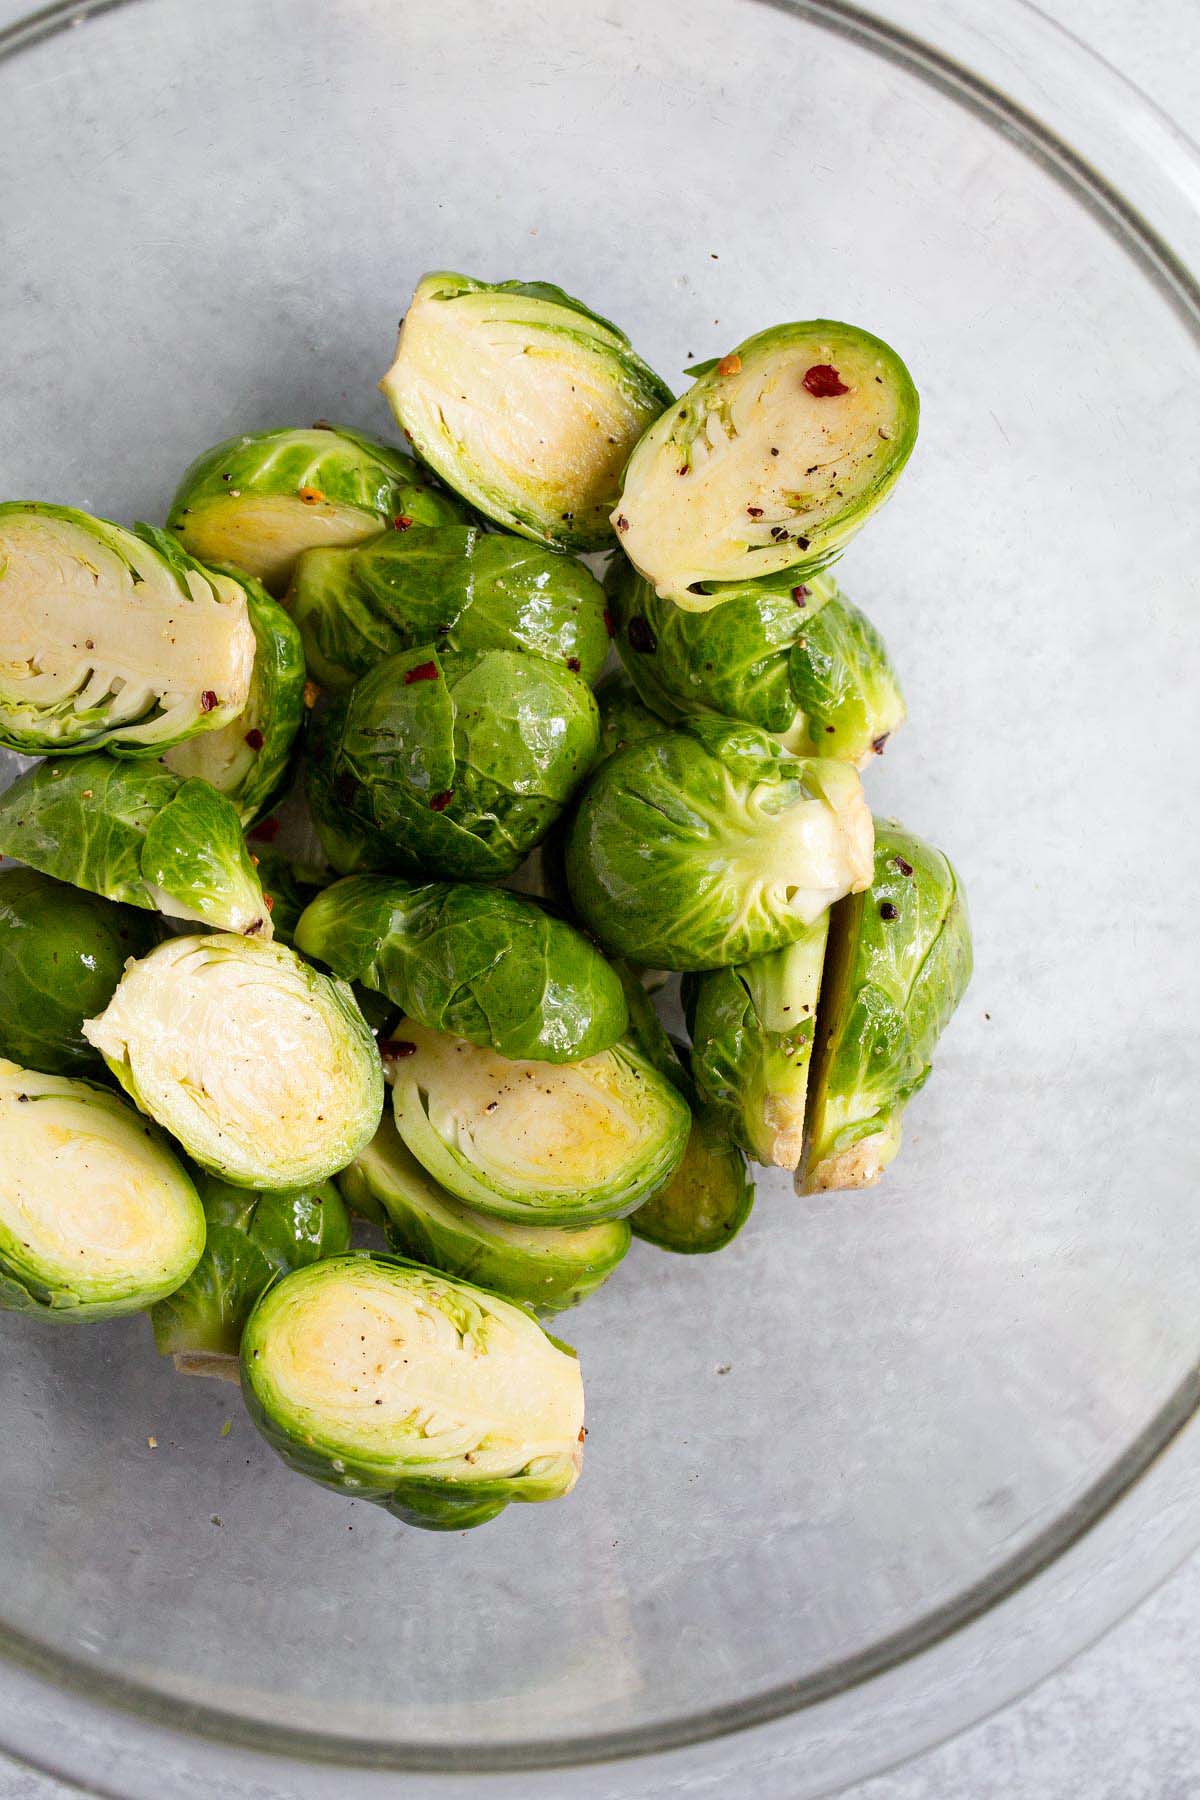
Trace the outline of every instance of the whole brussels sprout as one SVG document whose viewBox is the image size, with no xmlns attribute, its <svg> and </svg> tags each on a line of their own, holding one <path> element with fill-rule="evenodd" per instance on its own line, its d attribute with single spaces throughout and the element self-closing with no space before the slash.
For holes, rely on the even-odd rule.
<svg viewBox="0 0 1200 1800">
<path fill-rule="evenodd" d="M 227 934 L 173 938 L 127 969 L 105 1013 L 84 1023 L 84 1033 L 137 1104 L 175 1137 L 197 1164 L 240 1188 L 295 1189 L 321 1182 L 347 1164 L 369 1141 L 378 1126 L 383 1100 L 382 1072 L 377 1047 L 348 987 L 310 968 L 288 947 Z"/>
<path fill-rule="evenodd" d="M 436 490 L 409 456 L 345 428 L 322 425 L 306 429 L 280 429 L 234 437 L 205 452 L 186 470 L 170 508 L 168 526 L 187 550 L 207 563 L 228 563 L 261 581 L 275 595 L 286 589 L 296 557 L 307 549 L 357 544 L 386 528 L 460 523 L 464 513 L 456 500 Z"/>
<path fill-rule="evenodd" d="M 832 913 L 809 1107 L 809 1143 L 798 1189 L 806 1193 L 869 1186 L 876 1181 L 900 1148 L 903 1108 L 927 1079 L 936 1042 L 964 993 L 972 973 L 972 945 L 965 900 L 956 873 L 944 855 L 895 822 L 878 823 L 873 878 L 869 891 L 844 900 Z"/>
<path fill-rule="evenodd" d="M 658 737 L 670 729 L 661 716 L 654 712 L 644 703 L 629 676 L 622 670 L 613 670 L 595 690 L 600 714 L 600 761 L 647 738 Z"/>
<path fill-rule="evenodd" d="M 553 824 L 594 761 L 600 734 L 595 698 L 578 675 L 543 658 L 503 650 L 445 654 L 427 643 L 382 661 L 323 716 L 314 732 L 308 791 L 314 818 L 329 859 L 340 872 L 383 867 L 449 879 L 495 879 L 511 873 Z"/>
<path fill-rule="evenodd" d="M 297 1190 L 261 1192 L 233 1186 L 202 1173 L 196 1183 L 208 1227 L 204 1253 L 184 1284 L 150 1310 L 158 1354 L 172 1356 L 178 1372 L 238 1380 L 237 1354 L 246 1321 L 259 1295 L 279 1275 L 351 1249 L 350 1218 L 337 1188 L 329 1181 Z"/>
<path fill-rule="evenodd" d="M 497 1218 L 550 1225 L 579 1225 L 622 1217 L 666 1180 L 683 1155 L 690 1119 L 686 1102 L 627 1039 L 606 1052 L 564 1065 L 514 1060 L 403 1018 L 380 1048 L 387 1063 L 397 1127 L 410 1152 L 439 1183 L 467 1205 Z"/>
<path fill-rule="evenodd" d="M 608 1049 L 624 1034 L 628 1020 L 620 978 L 585 936 L 533 902 L 500 889 L 453 883 L 415 884 L 390 876 L 351 876 L 323 891 L 306 909 L 295 932 L 298 950 L 328 965 L 337 975 L 383 992 L 408 1016 L 430 1029 L 448 1031 L 508 1057 L 567 1063 Z"/>
<path fill-rule="evenodd" d="M 520 538 L 470 527 L 414 528 L 403 533 L 386 532 L 355 549 L 308 551 L 298 559 L 285 603 L 302 633 L 310 673 L 330 693 L 346 689 L 388 655 L 435 640 L 444 652 L 495 649 L 526 650 L 566 664 L 590 686 L 598 679 L 610 649 L 602 588 L 583 564 Z"/>
<path fill-rule="evenodd" d="M 183 780 L 157 763 L 141 760 L 120 762 L 98 753 L 75 758 L 46 760 L 31 768 L 0 796 L 0 853 L 24 862 L 40 872 L 113 900 L 181 919 L 269 939 L 273 930 L 256 871 L 246 849 L 236 808 L 204 779 Z"/>
<path fill-rule="evenodd" d="M 121 907 L 26 868 L 0 870 L 0 1054 L 27 1068 L 66 1074 L 92 1069 L 100 1060 L 82 1035 L 82 1021 L 107 1005 L 128 958 L 145 954 L 157 941 L 156 925 L 145 913 Z"/>
<path fill-rule="evenodd" d="M 43 1074 L 0 1060 L 0 1308 L 31 1312 L 56 1321 L 87 1322 L 142 1310 L 182 1285 L 196 1264 L 205 1246 L 205 1215 L 190 1178 L 161 1135 L 117 1095 L 86 1080 Z"/>
<path fill-rule="evenodd" d="M 865 887 L 871 879 L 872 822 L 856 771 L 846 762 L 791 757 L 761 731 L 715 719 L 697 718 L 685 732 L 666 732 L 622 750 L 602 764 L 579 803 L 567 842 L 567 874 L 572 900 L 582 920 L 609 950 L 646 966 L 696 971 L 742 962 L 794 940 L 843 894 Z"/>
<path fill-rule="evenodd" d="M 691 1070 L 699 1093 L 736 1143 L 759 1163 L 793 1169 L 799 1164 L 804 1140 L 806 1096 L 830 915 L 824 914 L 793 943 L 743 964 L 684 978 L 685 1011 L 692 1041 Z"/>
<path fill-rule="evenodd" d="M 623 332 L 551 283 L 511 281 L 491 285 L 441 270 L 421 278 L 402 324 L 395 360 L 380 384 L 398 421 L 424 461 L 487 518 L 521 535 L 565 548 L 596 550 L 611 540 L 608 515 L 619 493 L 622 467 L 643 432 L 671 401 L 671 392 L 635 353 Z"/>
<path fill-rule="evenodd" d="M 684 1156 L 674 1173 L 628 1220 L 635 1236 L 676 1254 L 706 1254 L 725 1248 L 743 1227 L 753 1208 L 755 1191 L 742 1154 L 728 1134 L 720 1116 L 702 1106 L 693 1115 Z"/>
<path fill-rule="evenodd" d="M 891 491 L 916 442 L 919 408 L 917 393 L 902 360 L 883 341 L 855 327 L 826 319 L 771 327 L 747 340 L 722 359 L 692 369 L 693 386 L 646 431 L 629 460 L 612 522 L 628 557 L 659 594 L 690 610 L 702 611 L 721 603 L 720 584 L 820 568 L 834 558 Z"/>
<path fill-rule="evenodd" d="M 528 1225 L 488 1216 L 462 1204 L 434 1181 L 403 1143 L 392 1120 L 386 1114 L 373 1141 L 337 1179 L 349 1205 L 359 1212 L 379 1209 L 391 1248 L 415 1261 L 481 1285 L 489 1291 L 550 1314 L 572 1306 L 597 1289 L 624 1258 L 631 1236 L 629 1221 L 622 1219 L 581 1226 Z"/>
<path fill-rule="evenodd" d="M 582 1460 L 584 1395 L 575 1353 L 548 1335 L 525 1308 L 463 1282 L 392 1256 L 361 1253 L 324 1260 L 287 1275 L 264 1292 L 245 1327 L 241 1348 L 243 1391 L 254 1424 L 291 1468 L 338 1492 L 378 1504 L 405 1522 L 429 1529 L 463 1530 L 492 1518 L 510 1501 L 531 1502 L 563 1497 L 575 1484 Z"/>
<path fill-rule="evenodd" d="M 282 607 L 251 577 L 242 578 L 256 647 L 248 696 L 244 709 L 218 731 L 201 733 L 168 750 L 162 761 L 182 778 L 202 777 L 232 801 L 246 825 L 268 810 L 286 781 L 294 742 L 303 719 L 306 676 L 304 653 L 299 631 Z"/>
<path fill-rule="evenodd" d="M 627 564 L 614 560 L 606 590 L 620 657 L 639 696 L 660 718 L 674 722 L 704 711 L 751 723 L 778 737 L 792 753 L 844 758 L 861 766 L 881 750 L 905 717 L 904 701 L 883 640 L 864 614 L 845 598 L 830 575 L 814 574 L 798 584 L 788 575 L 723 588 L 720 603 L 703 612 L 688 611 L 661 596 Z"/>
<path fill-rule="evenodd" d="M 169 746 L 224 726 L 244 708 L 249 693 L 255 645 L 243 588 L 231 577 L 203 568 L 163 533 L 144 525 L 132 531 L 67 507 L 14 502 L 0 505 L 0 744 L 29 754 L 70 753 L 106 747 L 117 754 L 156 756 Z"/>
</svg>

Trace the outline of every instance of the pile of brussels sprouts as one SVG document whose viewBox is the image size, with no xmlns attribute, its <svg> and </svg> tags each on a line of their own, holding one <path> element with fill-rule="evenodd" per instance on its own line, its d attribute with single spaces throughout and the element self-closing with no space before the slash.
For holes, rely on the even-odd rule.
<svg viewBox="0 0 1200 1800">
<path fill-rule="evenodd" d="M 419 282 L 382 388 L 416 457 L 327 424 L 241 436 L 209 450 L 185 473 L 164 527 L 124 527 L 57 504 L 0 504 L 0 744 L 36 759 L 1 798 L 0 933 L 0 1307 L 75 1323 L 148 1309 L 158 1349 L 184 1371 L 239 1376 L 253 1420 L 292 1468 L 430 1529 L 462 1528 L 571 1489 L 580 1469 L 584 1400 L 576 1357 L 538 1322 L 596 1290 L 638 1236 L 671 1252 L 712 1252 L 731 1242 L 752 1209 L 747 1159 L 791 1169 L 802 1193 L 872 1183 L 898 1151 L 903 1111 L 970 976 L 971 946 L 962 891 L 945 856 L 894 822 L 872 820 L 859 775 L 905 716 L 900 689 L 880 635 L 837 586 L 829 566 L 894 484 L 916 439 L 918 399 L 899 357 L 867 332 L 825 320 L 774 327 L 700 369 L 679 401 L 611 324 L 552 286 L 433 274 Z M 650 996 L 679 971 L 690 1044 L 670 1037 Z M 383 1231 L 387 1251 L 352 1247 L 352 1213 Z M 571 552 L 610 553 L 601 580 Z"/>
</svg>

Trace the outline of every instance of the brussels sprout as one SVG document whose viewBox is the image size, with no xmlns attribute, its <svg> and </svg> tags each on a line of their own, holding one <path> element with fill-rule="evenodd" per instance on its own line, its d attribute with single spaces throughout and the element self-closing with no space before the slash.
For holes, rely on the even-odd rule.
<svg viewBox="0 0 1200 1800">
<path fill-rule="evenodd" d="M 870 883 L 872 823 L 857 773 L 849 764 L 823 759 L 796 759 L 755 728 L 700 718 L 690 722 L 688 732 L 669 732 L 622 750 L 602 764 L 579 803 L 567 844 L 567 877 L 578 915 L 607 948 L 640 964 L 695 971 L 742 962 L 794 940 L 837 899 Z"/>
<path fill-rule="evenodd" d="M 876 833 L 874 878 L 868 892 L 844 900 L 832 914 L 811 1082 L 809 1141 L 800 1190 L 807 1193 L 872 1185 L 899 1150 L 903 1107 L 928 1078 L 935 1043 L 966 989 L 972 970 L 972 945 L 965 899 L 952 866 L 941 853 L 894 822 L 880 822 Z"/>
<path fill-rule="evenodd" d="M 374 1140 L 337 1179 L 350 1206 L 364 1213 L 373 1204 L 384 1216 L 390 1247 L 417 1262 L 474 1282 L 513 1301 L 528 1304 L 544 1312 L 555 1312 L 576 1304 L 601 1285 L 624 1257 L 630 1242 L 630 1225 L 623 1219 L 582 1226 L 528 1225 L 491 1217 L 467 1207 L 441 1188 L 413 1157 L 386 1113 Z"/>
<path fill-rule="evenodd" d="M 243 822 L 250 823 L 268 809 L 286 781 L 294 741 L 303 719 L 306 672 L 303 647 L 297 626 L 256 580 L 245 576 L 243 581 L 256 647 L 248 698 L 242 712 L 218 731 L 202 733 L 168 750 L 162 761 L 180 777 L 203 777 L 234 803 Z"/>
<path fill-rule="evenodd" d="M 258 878 L 245 846 L 236 809 L 204 779 L 181 779 L 160 765 L 142 760 L 119 762 L 101 753 L 76 758 L 47 760 L 30 769 L 0 796 L 0 852 L 51 876 L 116 901 L 214 927 L 269 938 L 273 929 Z"/>
<path fill-rule="evenodd" d="M 891 491 L 911 452 L 917 433 L 919 402 L 911 378 L 895 351 L 863 330 L 831 320 L 775 326 L 757 334 L 719 361 L 693 369 L 694 385 L 647 430 L 630 458 L 613 521 L 627 556 L 659 593 L 699 612 L 722 602 L 708 585 L 744 581 L 785 571 L 817 569 L 832 560 Z"/>
<path fill-rule="evenodd" d="M 740 965 L 684 978 L 685 1011 L 692 1040 L 691 1070 L 699 1092 L 737 1144 L 760 1163 L 794 1169 L 800 1160 L 804 1138 L 805 1106 L 828 924 L 825 913 L 793 943 Z"/>
<path fill-rule="evenodd" d="M 662 1249 L 683 1254 L 711 1253 L 726 1247 L 749 1219 L 756 1194 L 743 1155 L 730 1138 L 720 1117 L 703 1106 L 694 1114 L 683 1158 L 672 1176 L 629 1219 L 634 1234 Z"/>
<path fill-rule="evenodd" d="M 815 574 L 799 584 L 784 576 L 723 588 L 720 604 L 705 612 L 690 612 L 661 597 L 627 565 L 614 560 L 608 583 L 608 599 L 620 657 L 640 698 L 664 720 L 678 721 L 701 711 L 751 723 L 774 735 L 793 753 L 845 758 L 863 766 L 903 721 L 905 706 L 883 639 L 863 614 L 846 599 L 831 576 Z"/>
<path fill-rule="evenodd" d="M 171 504 L 168 525 L 188 551 L 207 563 L 228 563 L 256 578 L 276 595 L 285 589 L 297 555 L 312 548 L 353 545 L 377 534 L 382 528 L 459 523 L 464 515 L 458 502 L 430 486 L 427 477 L 405 454 L 341 427 L 317 426 L 310 429 L 283 429 L 235 437 L 202 454 L 187 470 Z"/>
<path fill-rule="evenodd" d="M 139 1311 L 184 1283 L 205 1248 L 205 1218 L 192 1182 L 159 1133 L 117 1095 L 88 1081 L 34 1072 L 0 1060 L 0 1308 L 37 1312 L 50 1319 L 85 1322 Z"/>
<path fill-rule="evenodd" d="M 0 743 L 24 753 L 77 752 L 106 746 L 117 754 L 156 756 L 166 747 L 227 724 L 246 705 L 255 650 L 243 589 L 229 576 L 204 569 L 163 533 L 142 525 L 134 532 L 70 508 L 13 502 L 0 505 Z"/>
<path fill-rule="evenodd" d="M 173 1134 L 197 1163 L 239 1188 L 292 1189 L 318 1183 L 346 1165 L 371 1138 L 379 1122 L 383 1098 L 382 1072 L 376 1045 L 348 987 L 315 971 L 286 946 L 230 935 L 174 937 L 128 968 L 104 1014 L 84 1023 L 84 1033 L 137 1104 Z"/>
<path fill-rule="evenodd" d="M 505 651 L 443 654 L 430 643 L 388 658 L 331 707 L 314 732 L 309 775 L 309 801 L 326 853 L 339 872 L 382 867 L 449 879 L 489 879 L 508 875 L 549 829 L 592 764 L 600 735 L 595 699 L 580 677 L 544 658 Z"/>
<path fill-rule="evenodd" d="M 158 939 L 155 924 L 143 913 L 116 905 L 25 868 L 0 871 L 0 1053 L 27 1068 L 66 1074 L 89 1069 L 100 1060 L 81 1034 L 82 1020 L 106 1006 L 119 980 L 126 960 L 146 953 Z"/>
<path fill-rule="evenodd" d="M 421 278 L 403 322 L 394 363 L 380 384 L 399 423 L 421 456 L 449 485 L 494 522 L 527 537 L 568 548 L 595 550 L 611 540 L 608 515 L 618 496 L 622 467 L 643 432 L 672 400 L 671 392 L 633 351 L 624 333 L 552 284 L 512 282 L 486 284 L 455 273 L 435 272 Z"/>
<path fill-rule="evenodd" d="M 644 703 L 629 676 L 622 671 L 612 671 L 595 691 L 600 714 L 600 759 L 604 759 L 645 739 L 660 736 L 671 728 Z"/>
<path fill-rule="evenodd" d="M 472 528 L 414 528 L 403 533 L 385 532 L 358 549 L 308 551 L 297 562 L 285 603 L 301 631 L 311 675 L 332 693 L 347 688 L 385 657 L 436 639 L 441 650 L 523 649 L 564 663 L 591 686 L 599 677 L 609 650 L 602 587 L 582 564 L 522 539 Z"/>
<path fill-rule="evenodd" d="M 298 950 L 327 964 L 337 975 L 383 992 L 406 1014 L 431 1030 L 448 1031 L 509 1058 L 567 1062 L 605 1051 L 620 1038 L 629 1022 L 619 976 L 581 933 L 529 901 L 500 889 L 449 883 L 412 884 L 396 877 L 352 876 L 323 891 L 305 910 L 295 934 Z"/>
<path fill-rule="evenodd" d="M 690 1118 L 686 1103 L 628 1039 L 597 1056 L 564 1065 L 507 1059 L 450 1034 L 434 1032 L 404 1017 L 382 1049 L 387 1060 L 398 1132 L 419 1162 L 450 1193 L 488 1215 L 529 1223 L 577 1225 L 624 1216 L 666 1179 L 683 1155 Z"/>
<path fill-rule="evenodd" d="M 309 881 L 290 857 L 272 846 L 252 840 L 252 855 L 271 917 L 275 939 L 289 945 L 293 944 L 297 924 L 305 909 L 321 890 L 322 883 Z"/>
<path fill-rule="evenodd" d="M 179 1372 L 238 1380 L 237 1354 L 244 1326 L 257 1298 L 275 1277 L 327 1257 L 347 1253 L 351 1242 L 350 1220 L 343 1199 L 331 1181 L 291 1191 L 260 1192 L 234 1186 L 202 1174 L 196 1184 L 206 1217 L 207 1235 L 203 1256 L 184 1284 L 150 1310 L 158 1354 L 172 1356 Z"/>
<path fill-rule="evenodd" d="M 577 1479 L 582 1457 L 584 1401 L 575 1353 L 548 1335 L 527 1310 L 483 1290 L 393 1256 L 360 1253 L 323 1260 L 286 1276 L 264 1292 L 245 1327 L 241 1349 L 243 1389 L 253 1422 L 292 1469 L 344 1494 L 375 1502 L 408 1523 L 431 1529 L 463 1529 L 489 1520 L 510 1501 L 543 1501 L 566 1495 Z"/>
</svg>

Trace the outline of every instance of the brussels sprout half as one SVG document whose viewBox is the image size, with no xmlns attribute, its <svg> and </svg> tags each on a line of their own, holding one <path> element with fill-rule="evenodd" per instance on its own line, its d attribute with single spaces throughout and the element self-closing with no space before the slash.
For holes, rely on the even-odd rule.
<svg viewBox="0 0 1200 1800">
<path fill-rule="evenodd" d="M 182 778 L 202 777 L 230 799 L 247 825 L 268 809 L 286 781 L 294 742 L 304 715 L 305 659 L 299 630 L 281 606 L 251 577 L 242 578 L 256 648 L 248 696 L 243 710 L 218 731 L 202 733 L 168 750 L 162 761 Z"/>
<path fill-rule="evenodd" d="M 794 940 L 843 894 L 864 888 L 871 879 L 872 822 L 857 774 L 851 765 L 831 760 L 793 758 L 755 728 L 702 718 L 690 722 L 687 732 L 668 732 L 620 751 L 602 764 L 579 802 L 567 844 L 567 872 L 572 900 L 582 920 L 608 949 L 643 965 L 680 970 L 698 970 L 740 963 Z"/>
<path fill-rule="evenodd" d="M 239 1380 L 237 1355 L 244 1326 L 259 1295 L 276 1276 L 350 1250 L 351 1230 L 345 1203 L 331 1181 L 290 1191 L 261 1192 L 233 1186 L 202 1173 L 196 1183 L 206 1218 L 207 1234 L 203 1256 L 184 1284 L 150 1310 L 158 1354 L 172 1356 L 178 1372 Z"/>
<path fill-rule="evenodd" d="M 511 1501 L 532 1502 L 563 1497 L 574 1485 L 581 1465 L 584 1409 L 582 1381 L 574 1352 L 548 1335 L 528 1311 L 484 1290 L 396 1257 L 362 1253 L 320 1261 L 286 1276 L 264 1292 L 245 1327 L 241 1348 L 243 1390 L 253 1422 L 291 1468 L 341 1493 L 380 1504 L 405 1522 L 430 1529 L 462 1529 L 487 1521 Z"/>
<path fill-rule="evenodd" d="M 347 986 L 312 969 L 286 946 L 222 934 L 173 938 L 128 968 L 104 1014 L 84 1024 L 84 1033 L 137 1104 L 173 1134 L 197 1163 L 236 1186 L 269 1189 L 298 1188 L 322 1181 L 352 1160 L 377 1129 L 383 1101 L 382 1071 L 375 1042 Z"/>
<path fill-rule="evenodd" d="M 408 1016 L 430 1029 L 448 1031 L 509 1058 L 567 1062 L 605 1051 L 621 1037 L 628 1023 L 624 994 L 617 974 L 583 934 L 534 903 L 503 890 L 470 884 L 432 883 L 417 885 L 396 877 L 352 876 L 323 891 L 307 908 L 296 929 L 296 948 L 328 965 L 338 975 L 384 993 Z"/>
<path fill-rule="evenodd" d="M 633 446 L 672 399 L 671 392 L 634 352 L 624 333 L 552 284 L 511 281 L 489 285 L 456 273 L 436 272 L 422 277 L 403 321 L 394 363 L 380 384 L 401 426 L 421 457 L 453 488 L 489 519 L 519 534 L 565 548 L 598 549 L 611 540 L 608 515 L 619 493 L 621 472 Z"/>
<path fill-rule="evenodd" d="M 470 527 L 414 528 L 403 533 L 386 532 L 357 549 L 308 551 L 297 562 L 285 603 L 302 633 L 310 673 L 330 693 L 345 690 L 388 655 L 435 640 L 441 650 L 523 649 L 564 664 L 590 686 L 598 679 L 609 650 L 603 590 L 581 563 L 520 538 Z"/>
<path fill-rule="evenodd" d="M 687 609 L 701 612 L 722 602 L 718 584 L 822 567 L 835 556 L 891 491 L 909 456 L 917 435 L 919 399 L 904 363 L 884 342 L 855 327 L 827 319 L 775 326 L 748 339 L 726 357 L 693 370 L 694 384 L 645 434 L 630 457 L 613 523 L 627 556 L 659 593 Z"/>
<path fill-rule="evenodd" d="M 143 525 L 134 532 L 70 508 L 14 502 L 0 505 L 0 743 L 27 754 L 72 753 L 105 747 L 118 754 L 155 756 L 170 745 L 222 726 L 242 710 L 249 692 L 255 644 L 242 587 L 230 577 L 202 568 L 165 534 Z"/>
<path fill-rule="evenodd" d="M 398 1131 L 420 1164 L 457 1198 L 488 1215 L 528 1223 L 578 1225 L 622 1217 L 666 1180 L 683 1155 L 690 1118 L 686 1102 L 628 1039 L 599 1055 L 563 1065 L 507 1059 L 447 1033 L 433 1032 L 405 1017 L 384 1046 Z"/>
<path fill-rule="evenodd" d="M 341 427 L 320 426 L 309 429 L 281 429 L 231 438 L 203 454 L 186 470 L 172 503 L 167 524 L 187 550 L 207 563 L 228 563 L 261 581 L 275 595 L 285 590 L 297 555 L 309 549 L 359 543 L 386 528 L 460 523 L 464 512 L 456 500 L 432 488 L 423 472 L 403 453 Z"/>
<path fill-rule="evenodd" d="M 181 1286 L 197 1263 L 205 1244 L 205 1216 L 192 1182 L 159 1133 L 117 1095 L 90 1082 L 34 1072 L 0 1060 L 0 1308 L 34 1312 L 55 1320 L 85 1322 L 139 1311 Z"/>
<path fill-rule="evenodd" d="M 383 868 L 450 879 L 494 879 L 510 874 L 553 824 L 592 764 L 600 737 L 596 700 L 580 677 L 543 657 L 501 650 L 444 655 L 431 643 L 388 657 L 329 709 L 313 732 L 308 788 L 314 818 L 329 859 L 341 873 Z"/>
<path fill-rule="evenodd" d="M 44 761 L 26 772 L 0 796 L 0 851 L 45 874 L 113 900 L 221 929 L 270 938 L 273 929 L 257 875 L 246 849 L 236 808 L 204 779 L 182 780 L 158 764 L 142 760 L 119 762 L 100 754 Z"/>
<path fill-rule="evenodd" d="M 619 655 L 638 696 L 660 718 L 674 722 L 705 711 L 750 723 L 774 735 L 789 751 L 868 763 L 905 718 L 904 701 L 883 640 L 864 614 L 843 595 L 831 575 L 813 574 L 800 583 L 785 576 L 723 588 L 720 604 L 705 612 L 691 612 L 662 597 L 626 563 L 614 559 L 606 590 Z"/>
<path fill-rule="evenodd" d="M 807 1088 L 828 929 L 828 914 L 824 914 L 792 944 L 740 965 L 684 978 L 685 1011 L 692 1040 L 691 1069 L 698 1091 L 735 1142 L 759 1163 L 796 1169 L 803 1150 Z"/>
<path fill-rule="evenodd" d="M 625 1256 L 631 1237 L 629 1222 L 622 1219 L 581 1226 L 528 1225 L 491 1217 L 462 1204 L 434 1181 L 405 1145 L 386 1113 L 374 1140 L 337 1179 L 349 1206 L 365 1213 L 375 1207 L 382 1215 L 391 1248 L 417 1262 L 474 1282 L 509 1299 L 550 1313 L 575 1305 L 602 1284 Z"/>
<path fill-rule="evenodd" d="M 27 1068 L 66 1074 L 90 1070 L 101 1060 L 82 1036 L 82 1021 L 108 1004 L 128 958 L 143 955 L 157 943 L 157 926 L 149 916 L 56 881 L 29 868 L 0 870 L 0 1054 Z"/>
<path fill-rule="evenodd" d="M 874 879 L 868 892 L 844 900 L 833 912 L 812 1071 L 808 1147 L 798 1187 L 804 1193 L 869 1186 L 876 1181 L 900 1148 L 903 1107 L 927 1079 L 936 1042 L 964 993 L 972 971 L 972 945 L 965 899 L 953 868 L 941 853 L 894 822 L 879 822 L 876 833 Z"/>
</svg>

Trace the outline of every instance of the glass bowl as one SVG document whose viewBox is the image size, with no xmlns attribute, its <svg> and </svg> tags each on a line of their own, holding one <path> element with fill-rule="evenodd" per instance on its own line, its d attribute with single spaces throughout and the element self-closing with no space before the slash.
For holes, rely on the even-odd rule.
<svg viewBox="0 0 1200 1800">
<path fill-rule="evenodd" d="M 393 1793 L 398 1768 L 447 1795 L 762 1791 L 796 1800 L 865 1774 L 1008 1697 L 1117 1616 L 1200 1537 L 1194 1510 L 1200 1245 L 1195 1117 L 1200 965 L 1194 745 L 1200 652 L 1195 625 L 1200 394 L 1196 288 L 1200 160 L 1149 104 L 1024 5 L 881 0 L 874 10 L 742 0 L 404 0 L 105 0 L 47 10 L 2 37 L 0 492 L 156 520 L 191 454 L 234 431 L 328 417 L 387 433 L 377 382 L 414 279 L 428 265 L 556 280 L 617 320 L 668 378 L 774 320 L 823 314 L 863 322 L 901 349 L 924 395 L 922 442 L 895 499 L 844 558 L 844 584 L 881 624 L 905 678 L 911 720 L 870 775 L 872 801 L 948 847 L 965 876 L 975 921 L 978 973 L 908 1123 L 905 1155 L 874 1192 L 800 1200 L 766 1176 L 751 1227 L 720 1257 L 671 1260 L 639 1244 L 619 1276 L 562 1327 L 584 1359 L 590 1428 L 585 1477 L 569 1504 L 513 1510 L 482 1532 L 430 1538 L 294 1479 L 257 1440 L 232 1389 L 179 1379 L 155 1357 L 145 1320 L 61 1331 L 0 1318 L 0 1738 L 26 1759 L 118 1795 L 259 1794 Z"/>
</svg>

